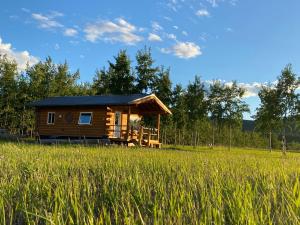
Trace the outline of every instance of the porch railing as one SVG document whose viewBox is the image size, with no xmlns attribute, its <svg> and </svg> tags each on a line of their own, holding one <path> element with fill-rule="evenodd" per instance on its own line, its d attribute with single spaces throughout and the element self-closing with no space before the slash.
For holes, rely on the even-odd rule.
<svg viewBox="0 0 300 225">
<path fill-rule="evenodd" d="M 143 144 L 149 145 L 154 141 L 159 142 L 159 130 L 157 128 L 153 128 L 141 127 L 139 131 L 138 142 L 139 140 L 139 145 L 145 145 Z"/>
<path fill-rule="evenodd" d="M 139 128 L 135 128 L 132 126 L 130 127 L 128 132 L 127 133 L 128 128 L 127 125 L 107 125 L 107 130 L 110 137 L 125 139 L 138 141 L 141 146 L 145 143 L 149 143 L 152 141 L 159 141 L 159 130 L 156 128 L 151 128 L 140 126 Z"/>
</svg>

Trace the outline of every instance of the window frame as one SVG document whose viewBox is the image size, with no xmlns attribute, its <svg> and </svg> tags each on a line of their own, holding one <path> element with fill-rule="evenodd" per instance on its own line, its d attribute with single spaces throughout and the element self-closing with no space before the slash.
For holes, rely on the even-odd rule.
<svg viewBox="0 0 300 225">
<path fill-rule="evenodd" d="M 55 123 L 55 112 L 48 112 L 47 117 L 47 125 L 54 125 Z M 49 116 L 52 115 L 53 115 L 53 119 L 52 117 L 53 121 L 52 123 L 49 123 Z"/>
<path fill-rule="evenodd" d="M 93 112 L 80 112 L 78 120 L 78 125 L 92 125 L 93 116 Z M 90 119 L 90 123 L 80 123 L 80 119 L 82 114 L 90 114 L 91 115 Z"/>
</svg>

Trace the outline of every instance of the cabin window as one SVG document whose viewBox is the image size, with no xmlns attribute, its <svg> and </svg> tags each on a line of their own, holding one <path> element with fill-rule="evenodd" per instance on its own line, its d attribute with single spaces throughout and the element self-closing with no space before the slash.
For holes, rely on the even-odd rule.
<svg viewBox="0 0 300 225">
<path fill-rule="evenodd" d="M 48 115 L 47 124 L 54 124 L 55 120 L 55 113 L 53 112 L 48 112 Z"/>
<path fill-rule="evenodd" d="M 90 125 L 92 121 L 92 113 L 90 112 L 81 112 L 80 115 L 78 124 L 85 125 Z"/>
</svg>

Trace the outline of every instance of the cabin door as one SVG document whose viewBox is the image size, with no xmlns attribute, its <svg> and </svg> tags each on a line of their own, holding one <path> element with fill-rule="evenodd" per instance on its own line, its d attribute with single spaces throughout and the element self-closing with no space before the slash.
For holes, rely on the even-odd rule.
<svg viewBox="0 0 300 225">
<path fill-rule="evenodd" d="M 118 138 L 121 138 L 121 112 L 117 111 L 115 113 L 115 123 L 114 136 Z"/>
</svg>

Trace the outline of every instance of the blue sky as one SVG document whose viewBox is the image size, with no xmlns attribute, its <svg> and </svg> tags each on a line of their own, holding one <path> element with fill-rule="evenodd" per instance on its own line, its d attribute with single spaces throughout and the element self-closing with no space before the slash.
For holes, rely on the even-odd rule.
<svg viewBox="0 0 300 225">
<path fill-rule="evenodd" d="M 226 82 L 236 80 L 247 89 L 247 96 L 246 100 L 251 106 L 252 114 L 259 102 L 256 94 L 260 83 L 273 82 L 286 64 L 292 63 L 296 74 L 300 69 L 299 65 L 300 55 L 300 0 L 274 0 L 270 1 L 248 0 L 154 0 L 140 1 L 134 0 L 122 1 L 118 0 L 102 1 L 89 0 L 81 1 L 35 1 L 31 0 L 23 1 L 12 0 L 3 2 L 0 11 L 0 54 L 5 53 L 18 61 L 22 70 L 28 61 L 33 64 L 49 55 L 57 62 L 68 61 L 72 71 L 80 69 L 82 81 L 91 81 L 96 69 L 107 65 L 107 60 L 112 60 L 113 56 L 121 49 L 127 49 L 132 61 L 137 50 L 146 46 L 151 47 L 156 64 L 171 67 L 171 78 L 174 84 L 179 83 L 185 85 L 197 75 L 208 82 L 214 79 L 220 79 Z"/>
</svg>

